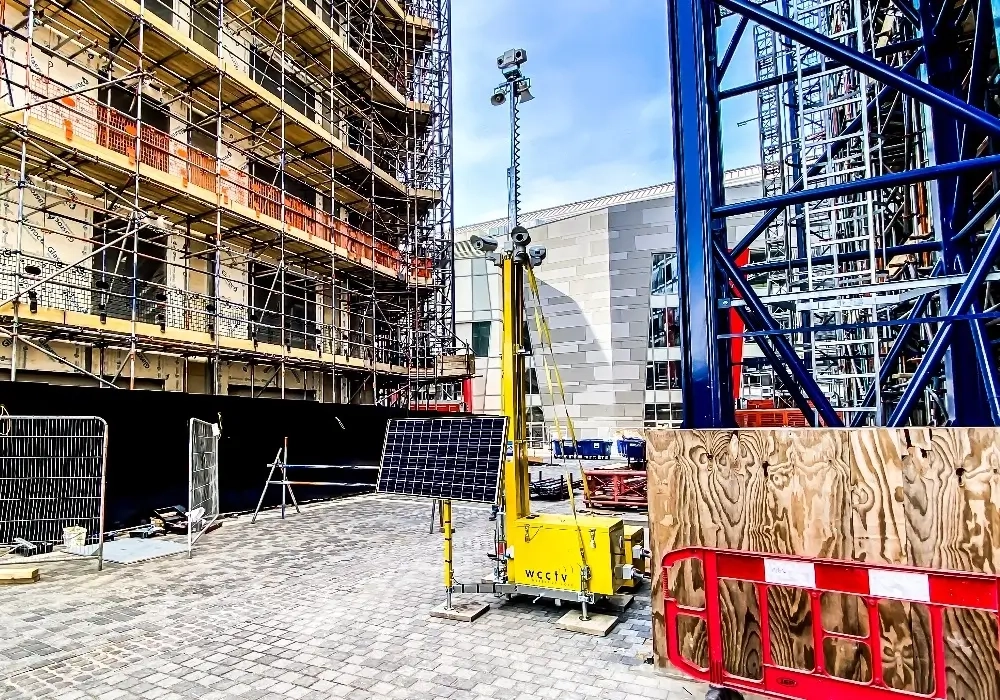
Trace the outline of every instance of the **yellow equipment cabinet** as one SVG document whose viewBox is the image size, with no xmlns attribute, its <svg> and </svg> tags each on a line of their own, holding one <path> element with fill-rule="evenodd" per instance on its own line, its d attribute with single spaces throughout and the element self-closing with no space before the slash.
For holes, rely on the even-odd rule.
<svg viewBox="0 0 1000 700">
<path fill-rule="evenodd" d="M 591 595 L 614 595 L 626 582 L 623 578 L 623 565 L 631 563 L 631 550 L 624 538 L 624 526 L 622 520 L 608 517 L 578 516 L 575 520 L 572 515 L 539 514 L 518 519 L 507 524 L 507 573 L 509 582 L 517 585 L 519 591 L 528 592 L 533 588 L 566 594 L 557 597 L 569 597 L 581 591 Z M 586 563 L 590 570 L 590 579 L 584 587 L 582 580 L 581 539 Z"/>
</svg>

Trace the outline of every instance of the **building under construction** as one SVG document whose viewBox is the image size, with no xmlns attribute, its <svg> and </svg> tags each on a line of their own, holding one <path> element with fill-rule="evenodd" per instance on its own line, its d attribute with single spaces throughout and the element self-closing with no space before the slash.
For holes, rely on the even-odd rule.
<svg viewBox="0 0 1000 700">
<path fill-rule="evenodd" d="M 405 406 L 456 399 L 461 379 L 471 374 L 466 350 L 455 340 L 453 303 L 450 0 L 80 0 L 0 0 L 3 37 L 0 70 L 0 252 L 0 365 L 6 379 Z"/>
<path fill-rule="evenodd" d="M 680 285 L 685 421 L 689 427 L 721 427 L 733 424 L 734 395 L 739 397 L 736 342 L 756 343 L 759 357 L 742 356 L 742 379 L 761 388 L 750 407 L 765 411 L 789 407 L 814 426 L 1000 425 L 998 293 L 995 263 L 1000 244 L 1000 184 L 995 142 L 1000 132 L 995 6 L 985 1 L 911 3 L 904 0 L 796 0 L 759 3 L 748 0 L 708 0 L 694 3 L 694 14 L 669 14 L 687 5 L 668 2 L 674 107 Z M 762 198 L 730 202 L 719 183 L 725 168 L 722 116 L 737 97 L 756 95 L 762 167 Z M 733 77 L 734 56 L 751 41 L 756 72 L 750 83 Z M 751 230 L 725 246 L 735 216 L 759 215 Z"/>
</svg>

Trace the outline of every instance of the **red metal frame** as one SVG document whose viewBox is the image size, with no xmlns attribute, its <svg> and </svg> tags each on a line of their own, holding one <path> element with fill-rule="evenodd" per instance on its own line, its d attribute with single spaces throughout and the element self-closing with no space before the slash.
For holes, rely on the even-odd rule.
<svg viewBox="0 0 1000 700">
<path fill-rule="evenodd" d="M 645 508 L 647 504 L 647 476 L 645 471 L 625 470 L 598 469 L 584 471 L 584 475 L 587 481 L 586 498 L 588 507 L 620 507 L 624 506 Z"/>
<path fill-rule="evenodd" d="M 701 548 L 685 548 L 668 553 L 662 560 L 667 657 L 671 663 L 696 678 L 723 687 L 778 698 L 801 700 L 887 700 L 901 698 L 947 698 L 947 689 L 943 622 L 944 608 L 967 608 L 1000 614 L 1000 579 L 994 575 L 889 566 Z M 893 689 L 884 684 L 878 606 L 880 600 L 909 601 L 925 605 L 930 615 L 935 689 L 928 695 Z M 759 621 L 763 659 L 761 679 L 736 676 L 725 670 L 719 593 L 719 579 L 753 582 L 760 613 Z M 767 590 L 771 585 L 805 589 L 811 602 L 815 668 L 807 670 L 779 667 L 772 661 Z M 822 622 L 821 596 L 825 592 L 859 595 L 868 610 L 868 637 L 864 637 L 825 631 Z M 842 639 L 868 648 L 872 669 L 871 680 L 867 683 L 831 676 L 824 665 L 824 639 Z M 697 559 L 703 567 L 706 607 L 696 608 L 680 605 L 670 592 L 669 570 L 674 564 Z M 707 628 L 709 667 L 703 669 L 682 655 L 677 638 L 678 618 L 683 616 L 701 619 Z"/>
</svg>

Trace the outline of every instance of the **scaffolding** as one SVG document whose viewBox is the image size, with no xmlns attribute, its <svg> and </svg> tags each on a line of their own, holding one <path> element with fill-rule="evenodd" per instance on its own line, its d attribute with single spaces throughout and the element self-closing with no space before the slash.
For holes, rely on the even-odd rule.
<svg viewBox="0 0 1000 700">
<path fill-rule="evenodd" d="M 879 382 L 883 358 L 889 354 L 897 334 L 888 326 L 912 307 L 913 300 L 892 287 L 908 279 L 920 285 L 933 278 L 933 255 L 918 248 L 914 254 L 884 255 L 885 250 L 903 250 L 931 239 L 925 183 L 882 188 L 806 202 L 787 209 L 764 229 L 762 260 L 771 264 L 763 274 L 762 298 L 782 328 L 819 328 L 794 335 L 795 347 L 823 392 L 845 421 L 859 425 L 881 423 L 885 417 L 883 394 L 890 403 L 898 399 L 920 350 L 907 357 L 894 357 L 885 383 Z M 757 92 L 764 197 L 858 181 L 915 168 L 925 163 L 923 124 L 915 101 L 899 93 L 886 94 L 883 85 L 803 44 L 789 41 L 776 32 L 760 25 L 754 27 L 757 81 L 768 83 Z M 800 25 L 899 68 L 912 60 L 917 50 L 915 27 L 892 2 L 796 0 L 775 5 L 776 11 Z M 932 422 L 944 419 L 942 395 L 933 395 L 921 420 Z M 788 392 L 779 392 L 779 404 L 792 405 Z M 769 383 L 778 383 L 772 369 Z"/>
<path fill-rule="evenodd" d="M 470 353 L 454 336 L 450 0 L 0 0 L 3 30 L 0 78 L 0 323 L 10 380 L 76 375 L 81 381 L 111 386 L 423 407 L 461 394 L 456 384 L 471 373 Z"/>
<path fill-rule="evenodd" d="M 740 336 L 748 342 L 742 377 L 774 388 L 772 408 L 797 407 L 813 425 L 1000 424 L 1000 383 L 997 351 L 1000 344 L 996 254 L 1000 242 L 997 138 L 1000 134 L 997 46 L 992 4 L 986 0 L 919 3 L 895 0 L 698 0 L 691 6 L 668 2 L 674 107 L 681 296 L 700 300 L 694 306 L 682 303 L 684 397 L 687 426 L 704 427 L 733 425 L 732 396 L 729 339 Z M 756 95 L 763 196 L 729 203 L 715 181 L 725 169 L 721 113 L 730 98 Z M 726 74 L 744 34 L 752 36 L 756 79 L 746 84 L 727 85 Z M 749 214 L 760 216 L 749 231 L 730 237 L 726 219 Z M 746 330 L 730 329 L 730 308 Z M 749 251 L 750 263 L 737 262 Z"/>
</svg>

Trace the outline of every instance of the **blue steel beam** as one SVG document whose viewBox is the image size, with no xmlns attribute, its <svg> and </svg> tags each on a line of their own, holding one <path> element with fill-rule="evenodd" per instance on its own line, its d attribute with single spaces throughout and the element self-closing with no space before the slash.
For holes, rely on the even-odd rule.
<svg viewBox="0 0 1000 700">
<path fill-rule="evenodd" d="M 789 341 L 784 335 L 779 334 L 772 337 L 775 349 L 790 371 L 795 380 L 800 386 L 828 427 L 842 427 L 842 422 L 816 382 L 795 352 Z M 736 289 L 740 297 L 768 331 L 775 331 L 779 328 L 756 293 L 743 277 L 727 251 L 717 241 L 712 243 L 714 256 Z"/>
<path fill-rule="evenodd" d="M 874 402 L 877 389 L 885 383 L 893 373 L 895 365 L 903 351 L 911 333 L 917 326 L 910 324 L 905 324 L 901 329 L 888 353 L 881 360 L 879 375 L 876 382 L 872 383 L 858 407 L 863 408 L 871 407 Z M 917 299 L 907 316 L 907 320 L 915 320 L 921 316 L 936 292 L 928 292 Z M 864 413 L 858 411 L 852 420 L 851 427 L 859 427 L 864 418 Z M 932 270 L 931 275 L 933 277 L 939 274 L 942 267 L 940 260 Z"/>
<path fill-rule="evenodd" d="M 902 318 L 893 320 L 844 323 L 837 324 L 831 323 L 816 325 L 807 328 L 800 326 L 783 327 L 775 330 L 751 331 L 736 333 L 723 334 L 719 336 L 726 339 L 737 338 L 747 338 L 770 337 L 778 335 L 790 336 L 809 330 L 816 332 L 823 331 L 854 330 L 866 328 L 892 328 L 910 325 L 915 326 L 964 321 L 979 319 L 987 321 L 1000 321 L 1000 312 L 985 312 L 978 314 L 966 313 L 956 315 L 926 316 L 919 319 Z"/>
<path fill-rule="evenodd" d="M 685 428 L 716 428 L 734 425 L 732 394 L 725 395 L 730 382 L 729 358 L 719 339 L 722 313 L 718 308 L 719 286 L 712 260 L 713 223 L 711 213 L 719 183 L 712 183 L 719 163 L 711 163 L 711 144 L 716 140 L 710 132 L 718 124 L 709 116 L 709 67 L 714 61 L 715 43 L 714 16 L 705 16 L 708 2 L 676 0 L 667 3 L 668 43 L 671 88 L 674 104 L 675 210 L 680 277 L 680 311 L 682 387 Z"/>
<path fill-rule="evenodd" d="M 991 421 L 977 368 L 976 355 L 970 328 L 967 324 L 960 324 L 949 331 L 951 340 L 944 358 L 945 404 L 952 424 L 966 426 L 987 424 Z M 963 93 L 963 77 L 955 60 L 955 34 L 950 18 L 954 4 L 951 0 L 921 0 L 918 9 L 921 19 L 921 37 L 925 59 L 925 79 L 929 85 L 950 92 Z M 936 239 L 942 242 L 941 258 L 945 275 L 959 273 L 970 269 L 972 252 L 969 240 L 956 241 L 953 236 L 955 228 L 967 218 L 967 207 L 962 207 L 961 183 L 966 179 L 956 172 L 954 177 L 939 178 L 928 186 L 931 229 Z M 953 115 L 943 110 L 926 109 L 924 119 L 926 124 L 929 161 L 933 167 L 962 161 L 962 147 L 959 139 L 960 125 Z M 949 308 L 955 289 L 946 287 L 939 291 L 941 309 Z M 976 109 L 981 106 L 972 101 L 977 97 L 978 85 L 969 85 L 969 92 L 964 94 Z M 971 75 L 983 80 L 982 65 L 973 60 Z M 983 26 L 976 32 L 981 38 Z M 981 41 L 978 50 L 982 52 Z"/>
<path fill-rule="evenodd" d="M 837 140 L 826 149 L 824 153 L 807 171 L 807 175 L 811 176 L 821 172 L 825 164 L 830 158 L 835 157 L 849 140 L 849 136 L 860 129 L 864 122 L 863 115 L 859 115 L 850 122 L 841 132 Z M 731 250 L 732 256 L 737 257 L 753 243 L 783 211 L 783 207 L 777 207 L 769 210 Z M 923 52 L 921 48 L 903 64 L 899 70 L 906 71 L 912 70 L 918 66 L 923 57 Z M 884 86 L 877 95 L 866 104 L 866 113 L 874 109 L 893 89 Z M 801 191 L 804 185 L 804 181 L 801 177 L 796 179 L 787 192 Z"/>
<path fill-rule="evenodd" d="M 745 274 L 756 274 L 786 269 L 807 267 L 810 261 L 815 265 L 824 265 L 836 262 L 847 262 L 868 259 L 872 252 L 868 250 L 860 250 L 832 255 L 817 256 L 812 258 L 800 258 L 789 260 L 749 264 L 738 268 Z M 921 242 L 886 248 L 878 248 L 873 252 L 876 258 L 888 259 L 900 255 L 918 254 L 940 250 L 941 244 L 937 241 L 921 241 Z"/>
<path fill-rule="evenodd" d="M 768 360 L 775 372 L 779 381 L 788 392 L 793 401 L 803 414 L 811 426 L 816 427 L 816 418 L 814 410 L 802 393 L 799 386 L 788 372 L 780 357 L 776 354 L 771 345 L 771 339 L 764 337 L 755 341 L 757 345 Z M 742 306 L 734 307 L 747 328 L 763 329 L 763 324 L 749 312 L 747 308 Z"/>
<path fill-rule="evenodd" d="M 797 71 L 788 71 L 781 74 L 730 88 L 721 89 L 719 94 L 721 101 L 769 87 L 773 87 L 799 79 L 800 75 Z M 877 59 L 920 48 L 920 41 L 916 39 L 908 39 L 884 46 L 876 48 L 873 54 Z M 825 65 L 816 65 L 804 67 L 801 72 L 801 77 L 807 77 L 838 68 L 839 64 L 833 60 Z"/>
<path fill-rule="evenodd" d="M 818 188 L 789 192 L 774 196 L 719 206 L 712 210 L 713 216 L 723 218 L 776 208 L 839 197 L 887 188 L 924 182 L 968 172 L 1000 169 L 1000 155 L 991 155 L 963 161 L 956 161 L 864 179 L 854 180 Z"/>
<path fill-rule="evenodd" d="M 723 58 L 718 67 L 718 72 L 717 83 L 721 82 L 733 58 L 748 24 L 749 24 L 749 19 L 745 17 L 741 17 L 728 46 Z"/>
<path fill-rule="evenodd" d="M 907 420 L 927 382 L 942 360 L 951 340 L 956 324 L 951 320 L 945 320 L 929 345 L 920 364 L 905 389 L 902 397 L 892 413 L 888 422 L 888 427 L 900 427 Z M 981 287 L 1000 249 L 1000 219 L 994 225 L 974 262 L 966 279 L 954 296 L 947 313 L 948 316 L 956 316 L 963 313 L 981 291 Z"/>
<path fill-rule="evenodd" d="M 989 6 L 986 0 L 978 0 L 976 23 L 973 37 L 972 62 L 968 80 L 967 102 L 976 107 L 985 108 L 986 90 L 988 83 L 989 58 L 991 53 L 992 29 L 992 18 Z M 952 206 L 953 215 L 952 230 L 969 216 L 975 183 L 970 182 L 968 178 L 960 178 L 957 183 Z M 966 125 L 962 129 L 959 150 L 959 159 L 964 160 L 975 157 L 976 148 L 981 140 L 974 129 Z"/>
<path fill-rule="evenodd" d="M 937 88 L 914 78 L 844 44 L 804 27 L 796 22 L 765 9 L 749 0 L 715 0 L 717 4 L 773 30 L 844 64 L 931 107 L 945 111 L 967 124 L 974 124 L 991 133 L 1000 136 L 1000 120 Z"/>
</svg>

